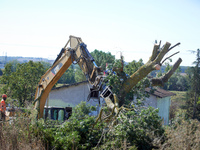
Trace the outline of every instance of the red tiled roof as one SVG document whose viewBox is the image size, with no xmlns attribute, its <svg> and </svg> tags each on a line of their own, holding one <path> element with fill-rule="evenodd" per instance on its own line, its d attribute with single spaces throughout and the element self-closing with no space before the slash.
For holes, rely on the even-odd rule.
<svg viewBox="0 0 200 150">
<path fill-rule="evenodd" d="M 170 96 L 172 96 L 176 95 L 176 94 L 165 90 L 160 88 L 155 88 L 153 93 L 151 93 L 151 88 L 145 88 L 145 91 L 148 93 L 158 97 L 162 98 Z"/>
</svg>

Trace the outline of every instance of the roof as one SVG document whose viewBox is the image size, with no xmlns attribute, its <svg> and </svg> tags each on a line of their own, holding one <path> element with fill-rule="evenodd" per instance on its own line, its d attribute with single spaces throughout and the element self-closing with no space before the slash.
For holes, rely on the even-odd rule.
<svg viewBox="0 0 200 150">
<path fill-rule="evenodd" d="M 176 95 L 176 94 L 165 90 L 160 88 L 153 88 L 154 92 L 152 94 L 151 90 L 152 92 L 152 88 L 145 88 L 145 91 L 150 94 L 158 97 L 161 98 L 172 96 Z M 77 86 L 84 83 L 88 83 L 87 79 L 86 81 L 84 81 L 72 84 L 60 86 L 60 87 L 53 88 L 52 90 L 60 89 L 61 88 L 65 88 L 63 87 L 67 88 L 73 86 Z"/>
<path fill-rule="evenodd" d="M 81 84 L 84 83 L 88 83 L 88 81 L 84 81 L 80 82 L 71 84 L 68 84 L 61 86 L 53 88 L 52 90 L 60 89 L 61 88 L 65 88 L 63 87 L 67 88 L 72 86 L 76 86 Z"/>
<path fill-rule="evenodd" d="M 163 90 L 165 89 L 157 88 L 153 89 L 154 90 L 153 94 L 151 91 L 152 89 L 150 88 L 145 88 L 145 91 L 148 93 L 158 97 L 161 98 L 172 96 L 176 95 L 176 94 L 169 91 Z"/>
</svg>

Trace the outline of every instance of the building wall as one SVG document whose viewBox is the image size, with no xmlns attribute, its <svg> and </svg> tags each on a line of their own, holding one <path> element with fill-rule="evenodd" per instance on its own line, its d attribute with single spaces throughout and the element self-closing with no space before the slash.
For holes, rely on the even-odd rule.
<svg viewBox="0 0 200 150">
<path fill-rule="evenodd" d="M 149 95 L 151 96 L 148 98 L 146 98 L 145 105 L 146 107 L 151 106 L 155 108 L 158 108 L 159 110 L 159 111 L 158 115 L 163 119 L 163 123 L 164 125 L 168 125 L 169 123 L 169 112 L 170 106 L 171 100 L 170 102 L 170 97 L 160 98 L 157 97 L 153 95 Z"/>
<path fill-rule="evenodd" d="M 89 83 L 84 82 L 77 85 L 73 85 L 69 87 L 64 87 L 52 90 L 49 94 L 49 97 L 46 103 L 46 106 L 50 106 L 67 107 L 74 107 L 79 104 L 82 102 L 80 101 L 85 101 L 86 103 L 96 107 L 97 108 L 97 112 L 93 112 L 94 114 L 94 115 L 99 112 L 100 106 L 98 105 L 99 103 L 97 99 L 93 100 L 92 99 L 88 102 L 87 103 L 87 98 L 90 91 L 89 87 L 90 87 Z"/>
<path fill-rule="evenodd" d="M 93 112 L 93 115 L 97 115 L 99 113 L 101 106 L 99 106 L 99 104 L 97 100 L 93 100 L 91 99 L 88 103 L 87 101 L 87 97 L 90 91 L 89 89 L 90 85 L 89 83 L 85 82 L 81 83 L 77 84 L 79 85 L 73 85 L 68 87 L 64 87 L 52 90 L 49 95 L 49 101 L 45 104 L 49 106 L 68 107 L 74 107 L 80 103 L 82 101 L 84 101 L 93 106 L 96 106 L 97 110 L 96 112 Z M 169 115 L 170 101 L 170 97 L 160 98 L 155 97 L 157 96 L 152 95 L 151 94 L 149 98 L 146 98 L 145 106 L 151 106 L 155 108 L 159 108 L 159 116 L 164 119 L 164 123 L 166 126 L 169 122 Z M 101 99 L 101 104 L 103 103 L 103 99 Z"/>
<path fill-rule="evenodd" d="M 157 108 L 157 100 L 156 96 L 152 95 L 151 94 L 149 98 L 146 98 L 145 105 L 147 107 L 151 106 L 155 108 Z"/>
<path fill-rule="evenodd" d="M 164 125 L 168 125 L 169 123 L 169 114 L 170 106 L 171 100 L 170 102 L 170 97 L 167 97 L 163 98 L 158 98 L 157 102 L 157 106 L 159 109 L 159 113 L 158 113 L 161 118 L 163 119 L 164 123 Z"/>
</svg>

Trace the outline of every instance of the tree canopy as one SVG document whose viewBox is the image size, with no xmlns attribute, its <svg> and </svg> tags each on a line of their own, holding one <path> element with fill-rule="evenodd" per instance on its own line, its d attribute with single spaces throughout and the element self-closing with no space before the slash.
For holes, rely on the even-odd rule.
<svg viewBox="0 0 200 150">
<path fill-rule="evenodd" d="M 21 63 L 16 63 L 16 69 L 13 69 L 13 65 L 12 62 L 7 64 L 6 65 L 1 79 L 1 83 L 5 84 L 5 85 L 2 90 L 3 92 L 7 94 L 14 99 L 17 99 L 19 103 L 19 106 L 23 106 L 25 103 L 25 101 L 29 101 L 29 102 L 33 101 L 37 84 L 39 81 L 41 77 L 45 72 L 46 70 L 40 62 L 36 62 L 30 61 L 29 62 L 20 64 Z"/>
<path fill-rule="evenodd" d="M 196 60 L 194 62 L 195 66 L 191 68 L 190 69 L 189 73 L 190 79 L 189 77 L 190 88 L 188 92 L 187 93 L 187 113 L 188 117 L 195 119 L 196 119 L 200 120 L 200 49 L 196 49 L 198 50 L 193 52 L 196 54 Z"/>
<path fill-rule="evenodd" d="M 113 55 L 109 52 L 106 53 L 102 51 L 100 51 L 96 49 L 92 52 L 91 53 L 91 54 L 93 57 L 97 65 L 98 66 L 100 67 L 101 66 L 104 71 L 106 68 L 106 63 L 111 64 L 113 64 L 115 60 L 115 56 Z"/>
</svg>

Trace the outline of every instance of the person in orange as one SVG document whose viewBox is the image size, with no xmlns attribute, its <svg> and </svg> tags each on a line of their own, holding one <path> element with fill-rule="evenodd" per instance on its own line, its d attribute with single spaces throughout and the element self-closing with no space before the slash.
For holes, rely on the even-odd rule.
<svg viewBox="0 0 200 150">
<path fill-rule="evenodd" d="M 4 95 L 3 93 L 2 98 L 0 105 L 0 111 L 2 120 L 5 121 L 5 120 L 6 114 L 5 116 L 6 107 L 5 100 L 7 99 L 7 95 L 5 93 Z"/>
</svg>

